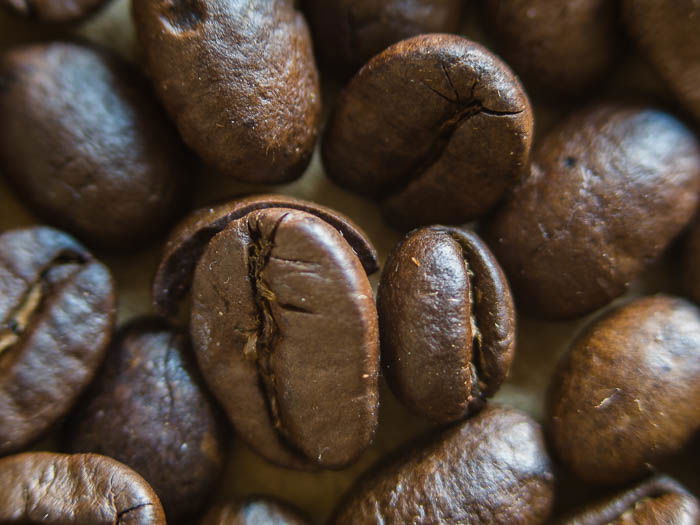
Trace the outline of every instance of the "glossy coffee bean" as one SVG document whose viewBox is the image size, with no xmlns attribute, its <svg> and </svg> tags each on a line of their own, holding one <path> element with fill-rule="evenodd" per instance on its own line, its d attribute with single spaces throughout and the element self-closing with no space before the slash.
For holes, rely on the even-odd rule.
<svg viewBox="0 0 700 525">
<path fill-rule="evenodd" d="M 0 460 L 0 522 L 7 525 L 32 523 L 102 525 L 165 525 L 166 521 L 161 505 L 156 495 L 146 482 L 135 471 L 108 457 L 91 454 L 68 455 L 43 452 L 16 454 Z"/>
<path fill-rule="evenodd" d="M 353 461 L 371 442 L 377 422 L 378 387 L 377 378 L 379 364 L 377 315 L 367 273 L 376 269 L 376 255 L 364 234 L 346 218 L 328 209 L 295 199 L 264 194 L 193 213 L 172 235 L 154 282 L 154 300 L 161 309 L 170 313 L 192 283 L 192 303 L 190 329 L 199 364 L 210 387 L 223 406 L 241 437 L 268 460 L 288 467 L 341 467 Z"/>
<path fill-rule="evenodd" d="M 661 461 L 682 450 L 700 427 L 700 405 L 691 400 L 700 399 L 700 310 L 684 300 L 665 296 L 654 296 L 635 300 L 595 321 L 576 339 L 560 364 L 548 393 L 548 413 L 551 436 L 559 457 L 578 477 L 589 482 L 616 484 L 639 478 Z"/>
<path fill-rule="evenodd" d="M 137 471 L 156 491 L 166 511 L 169 520 L 175 522 L 191 518 L 211 494 L 222 468 L 224 458 L 223 429 L 211 400 L 205 391 L 195 364 L 187 336 L 174 330 L 157 318 L 143 318 L 128 324 L 119 331 L 110 347 L 107 360 L 81 405 L 68 424 L 68 445 L 73 452 L 94 452 L 114 458 Z"/>
<path fill-rule="evenodd" d="M 307 166 L 314 148 L 320 123 L 321 104 L 318 75 L 313 56 L 311 39 L 304 18 L 295 8 L 293 0 L 217 0 L 205 1 L 135 0 L 133 6 L 137 32 L 145 52 L 148 68 L 160 98 L 176 123 L 185 142 L 209 164 L 222 173 L 241 181 L 271 184 L 291 180 L 301 175 Z"/>
<path fill-rule="evenodd" d="M 401 524 L 405 523 L 476 524 L 537 524 L 546 522 L 553 500 L 554 478 L 551 463 L 546 452 L 540 427 L 526 415 L 512 409 L 489 406 L 476 416 L 443 431 L 426 444 L 419 445 L 407 453 L 362 478 L 338 510 L 333 524 Z"/>
<path fill-rule="evenodd" d="M 71 237 L 45 226 L 7 231 L 0 236 L 0 455 L 18 451 L 28 446 L 68 412 L 84 388 L 90 383 L 103 359 L 111 335 L 115 314 L 115 289 L 109 270 Z"/>
<path fill-rule="evenodd" d="M 188 158 L 183 145 L 140 74 L 110 52 L 81 44 L 56 42 L 23 46 L 0 55 L 0 170 L 37 214 L 94 245 L 112 247 L 127 246 L 131 249 L 135 243 L 146 241 L 163 232 L 183 209 L 189 185 Z"/>
<path fill-rule="evenodd" d="M 697 204 L 700 185 L 700 147 L 692 132 L 670 115 L 653 109 L 613 105 L 598 105 L 575 114 L 544 138 L 534 154 L 530 177 L 523 182 L 493 219 L 486 232 L 487 241 L 506 272 L 519 303 L 532 315 L 556 319 L 577 317 L 593 311 L 621 295 L 649 263 L 659 256 L 690 220 Z"/>
<path fill-rule="evenodd" d="M 272 498 L 257 496 L 218 505 L 210 510 L 201 521 L 199 525 L 308 525 L 309 521 L 296 509 L 292 506 Z"/>
<path fill-rule="evenodd" d="M 656 476 L 610 498 L 589 506 L 568 518 L 557 521 L 558 525 L 697 525 L 700 521 L 700 502 L 676 481 L 666 476 Z"/>
<path fill-rule="evenodd" d="M 620 46 L 616 4 L 605 0 L 586 0 L 574 2 L 553 2 L 549 0 L 487 0 L 483 6 L 488 24 L 496 40 L 496 50 L 521 77 L 528 88 L 533 88 L 549 94 L 572 95 L 584 95 L 603 79 L 618 58 Z"/>
<path fill-rule="evenodd" d="M 434 226 L 410 232 L 390 255 L 383 273 L 378 294 L 378 301 L 384 373 L 397 397 L 414 411 L 439 422 L 450 422 L 460 419 L 481 408 L 487 398 L 493 395 L 507 376 L 514 355 L 516 322 L 513 302 L 505 276 L 489 250 L 477 235 L 465 229 Z"/>
<path fill-rule="evenodd" d="M 693 0 L 626 0 L 622 1 L 624 18 L 628 31 L 637 42 L 641 51 L 684 107 L 700 123 L 700 85 L 698 81 L 698 68 L 700 68 L 700 32 L 697 21 L 700 17 L 700 4 Z"/>
<path fill-rule="evenodd" d="M 528 163 L 533 127 L 530 104 L 517 78 L 503 62 L 480 45 L 458 36 L 442 35 L 423 35 L 395 44 L 373 59 L 355 75 L 343 92 L 326 128 L 322 150 L 324 164 L 329 177 L 344 187 L 378 200 L 386 217 L 392 225 L 406 229 L 421 225 L 438 223 L 453 224 L 466 222 L 490 210 L 519 179 Z"/>
<path fill-rule="evenodd" d="M 104 0 L 0 0 L 0 8 L 20 17 L 35 20 L 42 23 L 48 23 L 59 24 L 75 22 L 85 18 L 92 14 L 107 2 Z"/>
<path fill-rule="evenodd" d="M 417 35 L 429 33 L 454 33 L 458 31 L 460 22 L 461 0 L 415 0 L 408 2 L 401 0 L 304 0 L 302 4 L 308 17 L 314 37 L 314 41 L 317 52 L 328 69 L 342 75 L 352 74 L 373 57 L 394 43 Z"/>
</svg>

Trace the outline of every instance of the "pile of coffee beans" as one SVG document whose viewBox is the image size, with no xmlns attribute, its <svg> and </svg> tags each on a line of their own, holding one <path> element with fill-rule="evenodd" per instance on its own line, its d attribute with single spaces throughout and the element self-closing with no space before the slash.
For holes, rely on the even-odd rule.
<svg viewBox="0 0 700 525">
<path fill-rule="evenodd" d="M 695 0 L 410 0 L 111 0 L 9 0 L 0 0 L 0 402 L 0 524 L 17 524 L 424 525 L 439 524 L 700 525 L 700 336 L 700 95 L 700 3 Z M 134 53 L 119 53 L 134 35 Z"/>
</svg>

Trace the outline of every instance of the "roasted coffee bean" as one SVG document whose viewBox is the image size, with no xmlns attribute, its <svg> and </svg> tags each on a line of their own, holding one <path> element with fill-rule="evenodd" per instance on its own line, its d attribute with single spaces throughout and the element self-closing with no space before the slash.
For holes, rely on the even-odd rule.
<svg viewBox="0 0 700 525">
<path fill-rule="evenodd" d="M 131 525 L 165 525 L 166 521 L 160 502 L 150 486 L 135 472 L 126 466 L 108 457 L 92 454 L 81 454 L 71 455 L 40 452 L 20 454 L 0 459 L 0 523 L 11 524 L 45 523 L 50 524 Z"/>
<path fill-rule="evenodd" d="M 310 35 L 303 16 L 295 9 L 293 0 L 134 0 L 133 6 L 137 32 L 145 51 L 148 67 L 158 93 L 176 123 L 185 141 L 208 163 L 221 172 L 242 181 L 271 184 L 291 180 L 301 175 L 308 164 L 315 146 L 320 120 L 321 101 L 318 75 L 314 60 Z"/>
<path fill-rule="evenodd" d="M 684 107 L 700 122 L 700 84 L 698 80 L 698 70 L 700 66 L 700 28 L 698 22 L 700 18 L 700 4 L 694 0 L 623 0 L 624 18 L 629 31 L 649 61 Z"/>
<path fill-rule="evenodd" d="M 440 422 L 450 422 L 460 419 L 481 408 L 487 398 L 497 391 L 509 371 L 515 348 L 515 312 L 508 284 L 500 267 L 488 249 L 477 235 L 465 229 L 434 226 L 413 231 L 394 249 L 387 262 L 378 291 L 378 304 L 384 373 L 397 397 L 416 412 Z"/>
<path fill-rule="evenodd" d="M 695 222 L 688 233 L 684 243 L 684 253 L 682 259 L 682 284 L 684 293 L 694 301 L 700 304 L 700 218 L 696 217 Z"/>
<path fill-rule="evenodd" d="M 81 44 L 57 42 L 24 46 L 7 52 L 0 57 L 0 170 L 41 217 L 96 245 L 133 247 L 134 243 L 149 240 L 164 231 L 185 205 L 188 186 L 188 159 L 183 145 L 142 78 L 119 58 L 105 51 Z"/>
<path fill-rule="evenodd" d="M 526 85 L 547 94 L 570 95 L 583 95 L 604 77 L 614 64 L 619 54 L 620 46 L 616 15 L 616 4 L 607 0 L 586 0 L 574 2 L 553 2 L 549 0 L 487 0 L 484 5 L 486 19 L 496 39 L 497 50 L 521 77 Z"/>
<path fill-rule="evenodd" d="M 327 67 L 338 74 L 344 75 L 351 74 L 373 57 L 394 43 L 417 35 L 429 33 L 453 33 L 458 31 L 460 22 L 461 0 L 413 0 L 409 2 L 401 0 L 304 0 L 302 4 L 309 19 L 317 52 Z"/>
<path fill-rule="evenodd" d="M 541 142 L 533 156 L 530 177 L 517 188 L 510 199 L 494 218 L 486 232 L 488 242 L 507 274 L 518 302 L 532 315 L 550 318 L 573 318 L 593 311 L 621 295 L 648 264 L 661 254 L 692 217 L 697 203 L 700 186 L 700 147 L 692 132 L 670 115 L 653 109 L 612 105 L 599 105 L 576 114 L 568 119 Z"/>
<path fill-rule="evenodd" d="M 656 476 L 626 491 L 599 503 L 589 506 L 571 517 L 558 521 L 558 525 L 697 525 L 700 521 L 700 505 L 697 499 L 673 479 L 665 476 Z"/>
<path fill-rule="evenodd" d="M 308 521 L 298 510 L 287 504 L 268 497 L 250 497 L 245 499 L 219 505 L 209 511 L 199 525 L 309 525 Z"/>
<path fill-rule="evenodd" d="M 58 24 L 74 22 L 87 17 L 93 13 L 106 3 L 106 0 L 0 0 L 0 7 L 20 17 L 31 19 L 44 23 L 54 23 Z"/>
<path fill-rule="evenodd" d="M 0 455 L 18 451 L 32 443 L 69 411 L 80 394 L 92 379 L 102 361 L 111 335 L 115 314 L 115 297 L 114 284 L 108 269 L 100 263 L 82 246 L 66 234 L 45 226 L 8 231 L 0 235 Z"/>
<path fill-rule="evenodd" d="M 275 196 L 259 196 L 196 212 L 172 234 L 154 284 L 154 300 L 167 312 L 192 282 L 191 335 L 203 375 L 243 439 L 268 460 L 288 467 L 341 467 L 355 460 L 372 440 L 377 421 L 378 387 L 378 341 L 377 316 L 367 272 L 376 269 L 376 256 L 364 234 L 343 217 L 325 208 L 291 198 Z"/>
<path fill-rule="evenodd" d="M 692 400 L 700 399 L 700 309 L 681 299 L 663 296 L 655 296 L 636 300 L 596 320 L 574 342 L 560 364 L 548 394 L 549 425 L 555 448 L 563 461 L 580 479 L 597 483 L 622 483 L 639 477 L 669 456 L 681 451 L 700 427 L 700 405 Z"/>
<path fill-rule="evenodd" d="M 533 128 L 533 119 L 528 99 L 518 80 L 503 62 L 480 45 L 458 36 L 442 35 L 424 35 L 400 42 L 374 58 L 358 72 L 342 93 L 325 132 L 322 153 L 328 176 L 344 187 L 379 200 L 385 215 L 391 224 L 403 228 L 436 223 L 456 224 L 474 219 L 492 208 L 508 189 L 518 181 L 528 161 Z"/>
<path fill-rule="evenodd" d="M 537 524 L 546 522 L 553 501 L 554 477 L 551 463 L 547 455 L 539 425 L 524 414 L 508 408 L 489 406 L 476 416 L 445 430 L 426 445 L 421 445 L 364 477 L 337 511 L 334 524 L 404 524 L 408 523 L 441 524 Z"/>
<path fill-rule="evenodd" d="M 157 318 L 143 318 L 130 323 L 121 329 L 110 347 L 107 360 L 80 408 L 75 412 L 68 426 L 68 445 L 73 452 L 92 452 L 107 455 L 129 466 L 142 475 L 158 494 L 170 521 L 177 521 L 192 517 L 209 496 L 220 473 L 224 461 L 223 431 L 216 410 L 205 391 L 196 368 L 187 336 L 174 330 Z"/>
</svg>

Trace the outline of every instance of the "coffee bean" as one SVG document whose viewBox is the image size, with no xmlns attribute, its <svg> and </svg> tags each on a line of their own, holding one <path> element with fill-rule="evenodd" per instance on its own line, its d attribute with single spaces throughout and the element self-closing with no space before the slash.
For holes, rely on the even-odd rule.
<svg viewBox="0 0 700 525">
<path fill-rule="evenodd" d="M 338 510 L 334 524 L 402 524 L 406 523 L 475 524 L 537 524 L 546 522 L 553 500 L 554 477 L 539 425 L 524 414 L 508 408 L 489 406 L 476 416 L 446 430 L 425 445 L 421 445 L 364 477 Z"/>
<path fill-rule="evenodd" d="M 700 520 L 700 505 L 697 499 L 676 481 L 666 476 L 656 476 L 606 500 L 590 506 L 570 517 L 556 522 L 560 525 L 661 525 L 665 524 L 682 525 L 696 525 Z"/>
<path fill-rule="evenodd" d="M 1 8 L 17 16 L 38 21 L 42 23 L 64 24 L 78 21 L 91 15 L 106 3 L 106 0 L 0 0 L 0 8 Z"/>
<path fill-rule="evenodd" d="M 193 212 L 178 225 L 167 240 L 162 258 L 155 276 L 152 289 L 154 309 L 161 315 L 171 317 L 175 315 L 179 304 L 190 290 L 195 267 L 211 238 L 224 229 L 230 222 L 239 219 L 256 210 L 271 208 L 286 208 L 305 211 L 319 217 L 341 232 L 361 262 L 367 274 L 372 274 L 379 269 L 376 252 L 363 232 L 346 217 L 326 207 L 283 195 L 262 194 L 241 198 L 212 207 L 202 208 Z"/>
<path fill-rule="evenodd" d="M 204 377 L 243 439 L 268 460 L 288 467 L 309 468 L 315 465 L 336 469 L 353 461 L 371 442 L 377 422 L 378 386 L 378 341 L 377 316 L 367 273 L 376 269 L 376 254 L 364 234 L 347 219 L 326 208 L 292 198 L 264 195 L 194 212 L 172 235 L 154 283 L 154 302 L 170 312 L 192 282 L 191 336 Z"/>
<path fill-rule="evenodd" d="M 694 301 L 700 304 L 700 221 L 697 216 L 685 239 L 682 258 L 682 285 L 684 293 Z"/>
<path fill-rule="evenodd" d="M 269 497 L 252 497 L 218 505 L 209 511 L 201 521 L 199 525 L 309 525 L 308 521 L 298 510 L 287 504 Z"/>
<path fill-rule="evenodd" d="M 623 0 L 623 16 L 629 32 L 638 43 L 642 52 L 683 106 L 700 123 L 700 86 L 697 72 L 700 65 L 700 31 L 697 23 L 700 18 L 700 4 L 694 0 Z"/>
<path fill-rule="evenodd" d="M 548 406 L 550 429 L 554 444 L 562 461 L 581 479 L 596 483 L 621 483 L 638 478 L 661 461 L 681 451 L 700 427 L 700 405 L 688 401 L 700 398 L 700 309 L 681 299 L 663 296 L 654 296 L 633 301 L 593 322 L 573 344 L 560 364 L 549 391 Z"/>
<path fill-rule="evenodd" d="M 114 284 L 108 269 L 100 263 L 82 246 L 66 234 L 45 226 L 8 231 L 0 235 L 0 455 L 18 451 L 32 443 L 68 412 L 82 391 L 91 381 L 103 359 L 112 330 L 115 314 L 115 297 Z"/>
<path fill-rule="evenodd" d="M 312 44 L 305 20 L 295 8 L 293 0 L 135 0 L 133 6 L 137 32 L 144 49 L 149 70 L 158 93 L 187 143 L 208 163 L 224 174 L 245 182 L 278 183 L 299 177 L 307 166 L 314 148 L 320 123 L 321 100 L 318 75 L 313 58 Z"/>
<path fill-rule="evenodd" d="M 482 407 L 486 399 L 497 391 L 509 371 L 515 348 L 515 312 L 508 284 L 499 265 L 481 239 L 469 230 L 439 226 L 414 230 L 394 249 L 387 262 L 378 291 L 378 307 L 380 322 L 383 368 L 390 385 L 399 399 L 416 412 L 440 422 L 450 422 L 463 418 Z"/>
<path fill-rule="evenodd" d="M 573 115 L 544 139 L 534 153 L 530 177 L 514 191 L 513 196 L 495 216 L 486 231 L 487 241 L 504 268 L 520 304 L 532 315 L 556 319 L 577 317 L 603 306 L 622 294 L 647 265 L 661 254 L 692 217 L 697 203 L 700 186 L 700 146 L 691 131 L 670 115 L 653 109 L 612 105 L 598 105 Z"/>
<path fill-rule="evenodd" d="M 439 223 L 455 224 L 474 219 L 491 209 L 511 186 L 517 182 L 527 164 L 533 128 L 533 119 L 528 99 L 516 77 L 502 61 L 478 44 L 457 36 L 443 35 L 424 35 L 395 44 L 373 59 L 359 71 L 342 93 L 326 129 L 322 150 L 325 167 L 329 176 L 340 185 L 380 201 L 384 214 L 392 225 L 406 229 L 420 225 Z"/>
<path fill-rule="evenodd" d="M 141 318 L 121 328 L 111 345 L 106 363 L 68 426 L 68 444 L 72 452 L 92 452 L 107 455 L 133 468 L 150 484 L 159 496 L 170 521 L 191 519 L 209 496 L 222 469 L 224 457 L 223 432 L 216 410 L 205 391 L 192 357 L 188 338 L 157 318 Z"/>
<path fill-rule="evenodd" d="M 7 79 L 0 95 L 0 168 L 21 195 L 41 217 L 96 245 L 109 247 L 128 246 L 151 239 L 162 232 L 184 207 L 189 184 L 188 162 L 183 146 L 143 79 L 119 58 L 105 51 L 81 44 L 55 43 L 29 45 L 11 50 L 0 57 L 0 76 Z"/>
<path fill-rule="evenodd" d="M 315 47 L 326 66 L 337 74 L 346 75 L 351 74 L 373 57 L 394 43 L 420 34 L 431 33 L 454 33 L 458 31 L 460 22 L 461 0 L 418 0 L 407 2 L 400 0 L 305 0 L 302 4 L 308 17 L 314 36 Z"/>
<path fill-rule="evenodd" d="M 497 50 L 521 77 L 527 86 L 548 94 L 565 95 L 583 95 L 601 81 L 615 63 L 621 47 L 618 36 L 620 32 L 617 26 L 617 5 L 606 0 L 586 0 L 569 3 L 552 2 L 547 0 L 487 0 L 484 5 L 486 18 L 497 43 Z"/>
<path fill-rule="evenodd" d="M 0 460 L 0 522 L 4 524 L 20 524 L 35 523 L 58 524 L 75 523 L 95 525 L 166 525 L 165 516 L 155 493 L 137 473 L 124 465 L 108 457 L 91 454 L 68 455 L 43 452 L 18 454 Z"/>
</svg>

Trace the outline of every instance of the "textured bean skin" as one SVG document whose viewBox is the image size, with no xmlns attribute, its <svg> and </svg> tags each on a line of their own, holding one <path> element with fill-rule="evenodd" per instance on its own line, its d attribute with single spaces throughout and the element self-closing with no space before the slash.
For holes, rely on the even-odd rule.
<svg viewBox="0 0 700 525">
<path fill-rule="evenodd" d="M 397 43 L 375 57 L 357 73 L 343 91 L 326 128 L 322 150 L 323 160 L 328 176 L 343 187 L 378 200 L 388 221 L 394 226 L 405 229 L 428 224 L 457 224 L 469 221 L 489 211 L 520 178 L 528 162 L 533 128 L 530 104 L 517 78 L 503 62 L 480 45 L 461 37 L 449 35 L 424 35 Z"/>
<path fill-rule="evenodd" d="M 110 348 L 107 361 L 68 426 L 68 445 L 73 452 L 93 452 L 109 456 L 131 467 L 146 479 L 159 496 L 169 519 L 174 522 L 191 519 L 210 495 L 221 471 L 224 459 L 223 428 L 196 368 L 187 336 L 174 330 L 157 318 L 141 318 L 128 324 L 119 331 Z"/>
<path fill-rule="evenodd" d="M 628 31 L 637 42 L 642 52 L 683 106 L 700 123 L 700 33 L 697 20 L 700 15 L 700 5 L 692 0 L 623 0 L 623 15 Z"/>
<path fill-rule="evenodd" d="M 570 517 L 557 521 L 558 525 L 683 525 L 696 525 L 700 520 L 700 504 L 697 499 L 676 481 L 666 476 L 656 476 L 637 485 L 624 492 L 615 495 L 603 501 L 589 506 Z"/>
<path fill-rule="evenodd" d="M 496 50 L 504 59 L 523 79 L 528 88 L 561 95 L 583 95 L 602 79 L 614 64 L 619 54 L 620 46 L 615 3 L 604 0 L 585 0 L 574 2 L 554 2 L 547 0 L 487 0 L 484 4 L 484 9 L 490 29 L 496 38 Z"/>
<path fill-rule="evenodd" d="M 189 156 L 144 79 L 120 58 L 110 52 L 83 44 L 54 42 L 22 46 L 8 51 L 0 56 L 0 170 L 38 216 L 71 232 L 92 245 L 115 248 L 148 241 L 162 233 L 186 206 L 189 187 Z"/>
<path fill-rule="evenodd" d="M 210 240 L 196 267 L 192 288 L 191 332 L 199 363 L 208 383 L 228 414 L 240 436 L 267 459 L 286 466 L 301 467 L 314 464 L 329 468 L 339 468 L 355 460 L 372 440 L 377 422 L 378 394 L 377 378 L 379 362 L 377 316 L 370 284 L 358 257 L 338 230 L 320 218 L 307 212 L 285 208 L 270 208 L 252 212 L 232 222 Z"/>
<path fill-rule="evenodd" d="M 539 426 L 527 416 L 512 409 L 489 406 L 476 416 L 449 428 L 432 440 L 364 477 L 337 511 L 333 524 L 377 524 L 396 525 L 410 523 L 473 524 L 526 524 L 545 523 L 553 501 L 554 476 Z"/>
<path fill-rule="evenodd" d="M 199 525 L 309 525 L 308 521 L 298 510 L 283 502 L 267 497 L 251 497 L 244 499 L 218 505 L 210 510 L 201 521 Z"/>
<path fill-rule="evenodd" d="M 505 270 L 519 303 L 531 315 L 556 319 L 577 317 L 593 311 L 621 295 L 646 266 L 659 256 L 690 220 L 697 204 L 700 185 L 700 148 L 691 131 L 670 115 L 653 109 L 629 106 L 599 105 L 576 113 L 545 137 L 534 154 L 530 177 L 514 191 L 512 197 L 497 213 L 485 231 L 486 239 Z"/>
<path fill-rule="evenodd" d="M 312 44 L 305 20 L 295 8 L 293 0 L 173 0 L 135 0 L 133 6 L 137 32 L 145 52 L 147 64 L 158 94 L 177 125 L 185 142 L 209 164 L 225 175 L 247 182 L 272 184 L 291 180 L 301 175 L 307 166 L 314 148 L 320 123 L 321 104 L 319 82 L 312 51 Z"/>
<path fill-rule="evenodd" d="M 70 236 L 46 226 L 6 231 L 0 237 L 0 455 L 19 451 L 37 439 L 70 410 L 80 394 L 93 378 L 104 357 L 113 327 L 116 303 L 114 284 L 108 269 L 100 263 L 81 245 Z"/>
<path fill-rule="evenodd" d="M 0 459 L 0 522 L 8 525 L 33 523 L 97 525 L 165 525 L 166 521 L 161 505 L 155 493 L 137 473 L 124 465 L 108 457 L 91 454 L 70 455 L 40 452 L 15 455 Z"/>
<path fill-rule="evenodd" d="M 548 421 L 553 444 L 562 462 L 580 478 L 592 483 L 615 484 L 633 480 L 640 477 L 664 459 L 682 450 L 700 427 L 700 406 L 687 400 L 700 397 L 700 310 L 684 300 L 665 296 L 654 296 L 636 300 L 609 313 L 593 323 L 574 342 L 560 364 L 548 393 Z"/>
<path fill-rule="evenodd" d="M 51 23 L 60 24 L 78 21 L 89 16 L 106 3 L 106 0 L 0 0 L 0 7 L 20 17 L 31 19 L 44 23 Z"/>
<path fill-rule="evenodd" d="M 431 33 L 455 33 L 459 29 L 461 5 L 461 0 L 304 0 L 303 4 L 313 32 L 316 50 L 327 67 L 338 74 L 347 75 L 353 73 L 373 57 L 391 45 L 402 40 L 422 34 Z"/>
<path fill-rule="evenodd" d="M 463 229 L 435 226 L 416 230 L 408 234 L 390 255 L 383 273 L 378 294 L 383 366 L 386 377 L 395 394 L 415 412 L 444 423 L 458 420 L 482 408 L 487 398 L 493 395 L 507 376 L 515 351 L 515 311 L 508 284 L 502 271 L 488 249 L 475 233 Z"/>
</svg>

